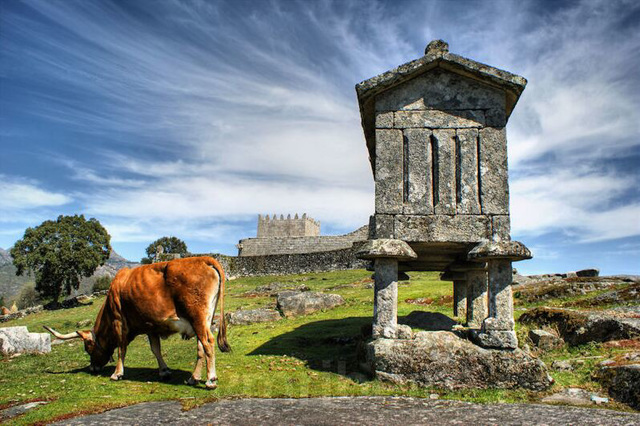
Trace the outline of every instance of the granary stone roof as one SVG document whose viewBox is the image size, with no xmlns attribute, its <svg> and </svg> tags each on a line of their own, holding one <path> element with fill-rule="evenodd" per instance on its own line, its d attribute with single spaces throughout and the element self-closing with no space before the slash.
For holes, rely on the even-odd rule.
<svg viewBox="0 0 640 426">
<path fill-rule="evenodd" d="M 508 119 L 527 83 L 525 78 L 511 73 L 449 52 L 447 43 L 441 40 L 434 40 L 427 45 L 424 56 L 364 81 L 356 85 L 356 90 L 360 108 L 362 123 L 372 162 L 375 154 L 375 97 L 381 93 L 401 84 L 435 68 L 440 68 L 503 90 L 506 96 L 506 118 Z"/>
</svg>

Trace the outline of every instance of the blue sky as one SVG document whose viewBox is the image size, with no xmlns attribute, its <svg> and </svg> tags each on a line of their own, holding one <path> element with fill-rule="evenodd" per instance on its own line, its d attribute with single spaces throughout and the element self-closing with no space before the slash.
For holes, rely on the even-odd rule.
<svg viewBox="0 0 640 426">
<path fill-rule="evenodd" d="M 185 239 L 191 251 L 235 253 L 238 239 L 255 236 L 257 213 L 305 213 L 321 221 L 323 234 L 346 233 L 368 222 L 373 209 L 373 183 L 359 117 L 354 84 L 421 56 L 428 41 L 441 37 L 449 43 L 451 51 L 526 77 L 529 82 L 508 124 L 511 196 L 512 236 L 533 248 L 535 259 L 515 265 L 526 273 L 565 271 L 594 266 L 606 273 L 640 273 L 640 9 L 638 1 L 591 0 L 587 1 L 184 1 L 0 0 L 0 247 L 9 248 L 27 228 L 62 214 L 82 213 L 99 219 L 112 235 L 112 247 L 127 258 L 138 260 L 151 240 L 169 234 Z"/>
</svg>

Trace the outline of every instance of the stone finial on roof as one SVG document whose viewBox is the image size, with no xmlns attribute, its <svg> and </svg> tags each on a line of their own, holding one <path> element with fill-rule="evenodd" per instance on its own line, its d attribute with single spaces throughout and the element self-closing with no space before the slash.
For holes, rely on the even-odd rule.
<svg viewBox="0 0 640 426">
<path fill-rule="evenodd" d="M 429 42 L 425 49 L 425 55 L 432 54 L 443 54 L 449 52 L 449 47 L 448 43 L 440 39 L 436 40 Z"/>
</svg>

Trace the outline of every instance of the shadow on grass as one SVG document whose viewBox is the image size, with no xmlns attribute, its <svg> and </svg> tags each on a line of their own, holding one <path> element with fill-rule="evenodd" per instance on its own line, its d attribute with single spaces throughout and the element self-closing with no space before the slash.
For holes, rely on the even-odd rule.
<svg viewBox="0 0 640 426">
<path fill-rule="evenodd" d="M 263 355 L 290 356 L 305 361 L 310 368 L 320 371 L 328 371 L 347 376 L 352 373 L 360 371 L 359 363 L 364 361 L 365 345 L 371 336 L 371 317 L 348 317 L 343 319 L 326 320 L 307 323 L 291 331 L 275 337 L 252 351 L 248 355 Z M 413 328 L 429 331 L 451 330 L 457 323 L 446 315 L 435 312 L 413 311 L 408 316 L 398 318 L 399 323 L 409 325 Z"/>
<path fill-rule="evenodd" d="M 124 377 L 122 380 L 126 381 L 149 382 L 161 382 L 171 384 L 185 384 L 191 375 L 189 371 L 171 369 L 172 374 L 169 379 L 160 380 L 158 368 L 136 367 L 125 367 Z M 115 372 L 115 365 L 107 365 L 98 374 L 92 374 L 89 369 L 89 364 L 85 367 L 64 371 L 49 371 L 48 374 L 80 374 L 93 375 L 105 378 L 105 380 L 110 380 L 110 376 Z"/>
</svg>

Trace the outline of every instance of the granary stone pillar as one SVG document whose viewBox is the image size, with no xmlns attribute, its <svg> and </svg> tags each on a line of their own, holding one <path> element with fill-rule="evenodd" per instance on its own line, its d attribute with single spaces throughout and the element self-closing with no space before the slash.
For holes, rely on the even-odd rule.
<svg viewBox="0 0 640 426">
<path fill-rule="evenodd" d="M 453 272 L 448 268 L 440 275 L 440 279 L 444 281 L 453 281 L 454 285 L 453 290 L 453 316 L 466 318 L 467 310 L 468 284 L 466 274 L 463 272 Z"/>
<path fill-rule="evenodd" d="M 454 316 L 459 317 L 466 317 L 467 307 L 467 283 L 466 279 L 462 280 L 453 280 L 453 312 Z"/>
<path fill-rule="evenodd" d="M 464 306 L 464 314 L 458 313 L 458 316 L 466 316 L 466 325 L 470 327 L 480 327 L 483 321 L 488 315 L 487 284 L 487 279 L 486 264 L 482 262 L 455 262 L 448 267 L 448 271 L 452 271 L 454 280 L 454 303 L 458 302 L 457 306 Z M 463 282 L 465 286 L 464 290 L 458 290 L 458 292 L 464 291 L 464 301 L 456 298 L 456 281 L 460 287 Z M 454 308 L 454 312 L 458 309 Z"/>
<path fill-rule="evenodd" d="M 415 259 L 417 256 L 408 244 L 400 240 L 388 239 L 369 240 L 355 253 L 358 258 L 369 260 L 374 260 L 375 278 L 373 325 L 373 338 L 396 338 L 397 331 L 398 265 L 398 261 Z"/>
<path fill-rule="evenodd" d="M 512 261 L 531 259 L 531 253 L 522 243 L 515 241 L 492 241 L 479 244 L 469 253 L 468 258 L 474 261 L 486 261 L 488 265 L 488 299 L 489 315 L 482 323 L 480 331 L 473 334 L 474 339 L 481 345 L 487 347 L 510 349 L 516 349 L 518 344 L 514 328 L 515 324 L 513 316 L 514 312 L 511 285 L 512 281 Z"/>
</svg>

